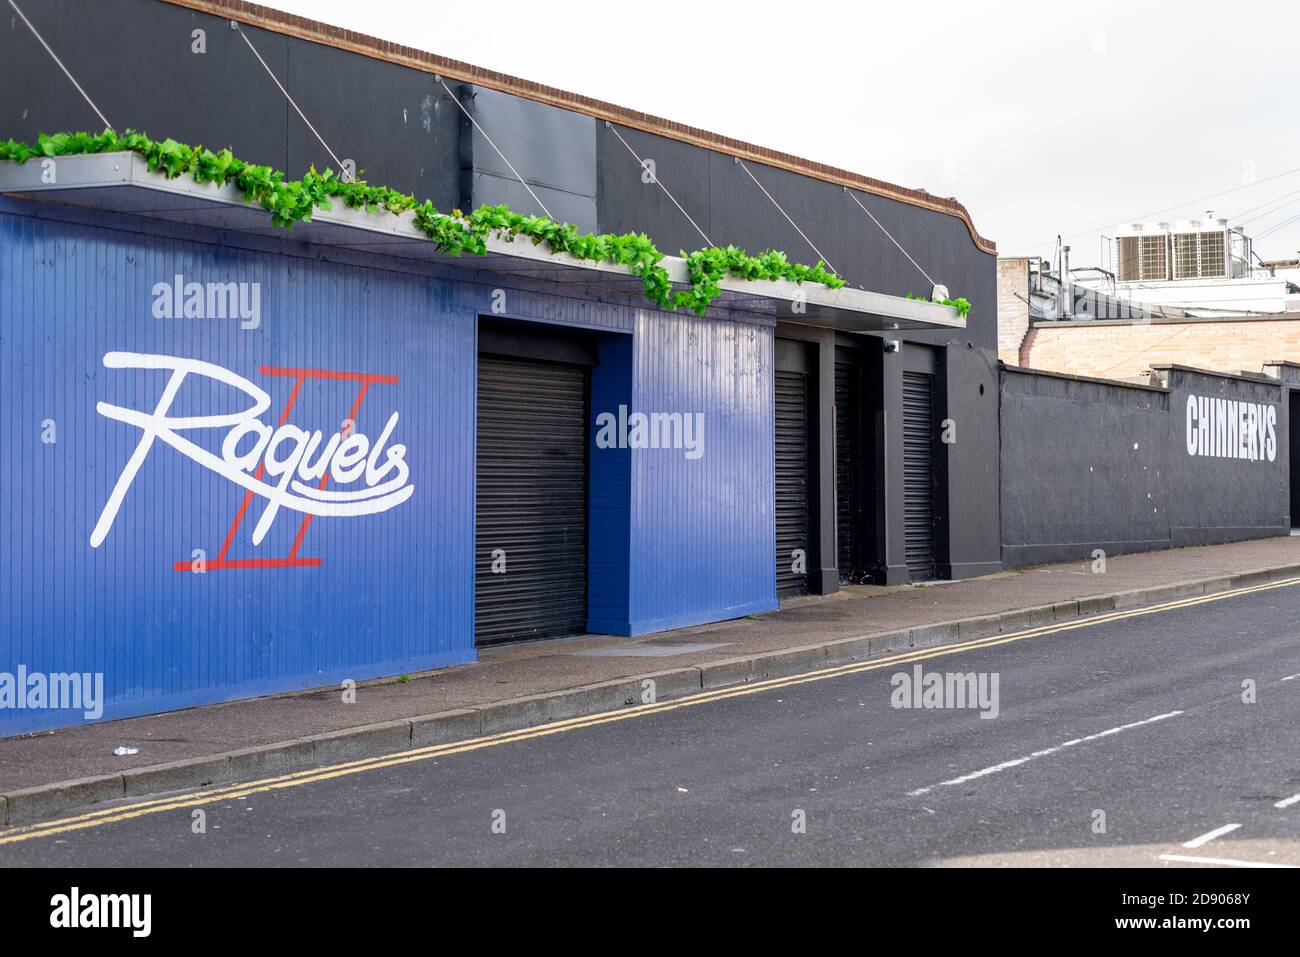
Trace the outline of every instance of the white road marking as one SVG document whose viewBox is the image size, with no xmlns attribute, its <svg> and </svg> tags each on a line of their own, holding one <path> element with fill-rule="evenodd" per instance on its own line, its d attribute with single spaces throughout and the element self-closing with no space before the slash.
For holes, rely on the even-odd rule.
<svg viewBox="0 0 1300 957">
<path fill-rule="evenodd" d="M 1278 809 L 1284 809 L 1295 804 L 1300 803 L 1300 794 L 1297 794 L 1282 800 L 1275 803 L 1274 807 Z"/>
<path fill-rule="evenodd" d="M 1166 854 L 1158 856 L 1160 860 L 1177 862 L 1249 868 L 1294 868 L 1296 865 L 1245 861 L 1226 859 Z"/>
<path fill-rule="evenodd" d="M 1290 681 L 1295 679 L 1300 678 L 1300 674 L 1294 674 L 1279 679 L 1282 681 Z"/>
<path fill-rule="evenodd" d="M 1240 823 L 1230 823 L 1202 835 L 1187 842 L 1183 843 L 1183 847 L 1189 849 L 1196 849 L 1216 839 L 1241 827 Z"/>
<path fill-rule="evenodd" d="M 963 784 L 976 779 L 1025 764 L 1035 759 L 1051 755 L 1077 745 L 1090 742 L 1131 729 L 1147 725 L 1184 714 L 1183 710 L 1176 710 L 1086 736 L 1074 739 L 1053 747 L 1034 752 L 1026 756 L 1014 759 L 931 786 L 908 792 L 908 796 L 915 797 L 924 795 L 939 787 Z"/>
</svg>

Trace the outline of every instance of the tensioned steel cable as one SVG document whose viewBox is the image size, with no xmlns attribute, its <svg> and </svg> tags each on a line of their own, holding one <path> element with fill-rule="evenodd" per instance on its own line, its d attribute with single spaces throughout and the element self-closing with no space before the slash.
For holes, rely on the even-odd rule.
<svg viewBox="0 0 1300 957">
<path fill-rule="evenodd" d="M 343 164 L 303 112 L 260 54 L 236 21 L 232 20 L 230 25 L 240 36 L 279 89 L 301 118 L 332 158 L 340 171 L 344 170 Z"/>
<path fill-rule="evenodd" d="M 1288 205 L 1292 205 L 1293 200 L 1254 216 L 1246 219 L 1247 214 L 1263 209 L 1267 206 L 1271 206 L 1276 202 L 1300 194 L 1300 190 L 1295 190 L 1271 198 L 1265 202 L 1229 217 L 1230 221 L 1236 222 L 1239 226 L 1267 216 Z"/>
<path fill-rule="evenodd" d="M 1098 227 L 1057 238 L 1071 239 L 1097 232 L 1118 224 L 1147 221 L 1156 216 L 1217 198 L 1300 172 L 1299 166 L 1268 177 L 1185 202 L 1125 219 L 1116 220 Z M 1027 252 L 1053 242 L 1053 239 L 1030 245 L 1018 247 L 1005 255 L 1013 256 L 1020 252 Z"/>
<path fill-rule="evenodd" d="M 1296 197 L 1255 216 L 1249 218 L 1238 223 L 1236 227 L 1240 228 L 1249 223 L 1257 220 L 1272 216 L 1300 202 L 1300 197 Z"/>
<path fill-rule="evenodd" d="M 1277 232 L 1283 228 L 1300 219 L 1300 213 L 1266 229 L 1253 238 L 1257 240 L 1264 238 Z"/>
<path fill-rule="evenodd" d="M 42 46 L 98 116 L 108 130 L 116 132 L 115 128 L 111 124 L 37 30 L 14 0 L 8 0 L 9 4 Z"/>
<path fill-rule="evenodd" d="M 695 221 L 660 180 L 657 174 L 657 170 L 646 165 L 646 161 L 641 158 L 621 134 L 612 122 L 606 121 L 605 126 L 611 130 L 637 161 L 640 166 L 650 174 L 651 178 L 687 219 L 710 247 L 715 246 L 708 236 Z"/>
<path fill-rule="evenodd" d="M 830 269 L 834 273 L 838 276 L 838 272 L 829 261 L 812 242 L 804 232 L 775 199 L 757 179 L 747 166 L 739 157 L 735 157 L 733 161 L 745 171 L 750 178 L 781 213 L 818 256 Z"/>
<path fill-rule="evenodd" d="M 453 93 L 441 76 L 434 77 L 442 86 L 448 95 L 505 163 L 512 173 L 542 210 L 548 218 L 554 220 L 555 218 L 501 150 L 464 105 Z"/>
<path fill-rule="evenodd" d="M 849 195 L 862 210 L 881 230 L 903 254 L 922 274 L 932 286 L 938 285 L 930 276 L 896 239 L 858 198 L 852 189 L 846 186 L 843 191 Z"/>
</svg>

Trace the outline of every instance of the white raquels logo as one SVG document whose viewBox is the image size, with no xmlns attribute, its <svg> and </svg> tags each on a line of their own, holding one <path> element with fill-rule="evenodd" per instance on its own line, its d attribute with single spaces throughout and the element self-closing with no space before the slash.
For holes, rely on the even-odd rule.
<svg viewBox="0 0 1300 957">
<path fill-rule="evenodd" d="M 1277 452 L 1276 424 L 1278 411 L 1275 405 L 1203 396 L 1189 395 L 1186 406 L 1186 446 L 1188 455 L 1274 462 Z"/>
<path fill-rule="evenodd" d="M 205 361 L 161 355 L 109 352 L 102 358 L 105 368 L 165 370 L 171 374 L 154 409 L 145 411 L 99 402 L 96 409 L 102 416 L 140 428 L 140 440 L 122 471 L 89 539 L 93 548 L 103 543 L 135 478 L 156 440 L 163 442 L 195 462 L 268 501 L 251 535 L 253 544 L 261 543 L 281 507 L 313 516 L 353 516 L 380 513 L 407 500 L 412 494 L 404 444 L 387 445 L 400 419 L 394 411 L 373 445 L 367 436 L 346 426 L 325 440 L 321 430 L 309 432 L 283 420 L 275 428 L 259 420 L 271 405 L 268 393 L 236 373 Z M 173 416 L 170 411 L 186 378 L 193 375 L 220 382 L 244 393 L 252 402 L 241 411 L 201 416 Z M 295 375 L 299 386 L 305 377 L 363 379 L 381 381 L 397 381 L 391 377 L 369 377 L 323 371 L 263 369 L 267 375 Z M 219 456 L 186 438 L 185 431 L 227 428 Z M 344 488 L 325 488 L 326 475 L 331 483 Z M 363 488 L 346 488 L 360 480 Z"/>
</svg>

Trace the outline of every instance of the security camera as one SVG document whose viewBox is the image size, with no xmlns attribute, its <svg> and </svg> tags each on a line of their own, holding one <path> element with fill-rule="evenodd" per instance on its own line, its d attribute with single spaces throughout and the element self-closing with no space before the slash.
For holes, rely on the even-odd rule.
<svg viewBox="0 0 1300 957">
<path fill-rule="evenodd" d="M 891 353 L 900 351 L 901 347 L 900 341 L 895 339 L 884 340 L 884 351 L 887 353 Z"/>
</svg>

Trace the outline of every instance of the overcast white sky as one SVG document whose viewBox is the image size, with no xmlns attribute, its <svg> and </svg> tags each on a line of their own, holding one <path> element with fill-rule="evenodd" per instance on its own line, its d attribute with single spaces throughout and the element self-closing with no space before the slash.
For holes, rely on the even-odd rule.
<svg viewBox="0 0 1300 957">
<path fill-rule="evenodd" d="M 1257 218 L 1245 225 L 1263 259 L 1294 256 L 1300 244 L 1300 218 L 1265 237 L 1262 232 L 1300 214 L 1300 5 L 1239 0 L 1231 2 L 1039 2 L 739 3 L 663 0 L 654 3 L 422 2 L 396 0 L 261 0 L 268 5 L 906 185 L 958 197 L 1002 254 L 1049 254 L 1056 234 L 1073 235 L 1075 266 L 1098 262 L 1100 226 L 1142 218 L 1193 218 L 1212 208 L 1218 216 Z"/>
</svg>

